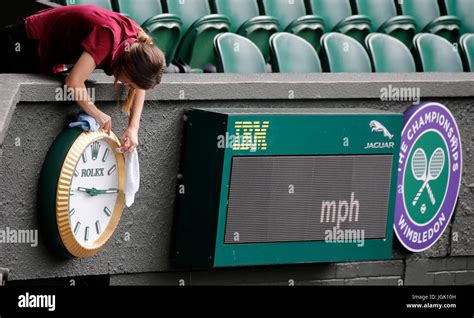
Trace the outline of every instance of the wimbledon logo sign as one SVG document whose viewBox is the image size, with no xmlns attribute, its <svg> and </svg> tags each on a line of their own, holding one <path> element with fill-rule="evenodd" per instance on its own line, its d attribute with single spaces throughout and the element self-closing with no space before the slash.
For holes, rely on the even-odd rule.
<svg viewBox="0 0 474 318">
<path fill-rule="evenodd" d="M 462 172 L 462 162 L 461 139 L 455 119 L 446 107 L 437 103 L 426 103 L 410 108 L 405 114 L 405 125 L 402 132 L 395 217 L 394 222 L 394 230 L 399 240 L 408 250 L 416 252 L 428 249 L 439 239 L 449 223 L 455 207 L 459 191 Z"/>
</svg>

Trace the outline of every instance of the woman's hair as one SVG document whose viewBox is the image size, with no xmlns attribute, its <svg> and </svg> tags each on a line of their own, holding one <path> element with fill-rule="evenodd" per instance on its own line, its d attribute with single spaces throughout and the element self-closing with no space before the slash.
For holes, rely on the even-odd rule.
<svg viewBox="0 0 474 318">
<path fill-rule="evenodd" d="M 162 51 L 158 47 L 153 44 L 151 37 L 146 34 L 143 30 L 140 30 L 136 41 L 127 47 L 119 61 L 117 66 L 114 71 L 117 83 L 117 76 L 123 74 L 132 82 L 141 89 L 148 90 L 160 83 L 161 79 L 166 63 L 165 57 Z M 123 111 L 129 114 L 135 94 L 135 88 L 129 88 L 128 95 L 123 105 Z"/>
</svg>

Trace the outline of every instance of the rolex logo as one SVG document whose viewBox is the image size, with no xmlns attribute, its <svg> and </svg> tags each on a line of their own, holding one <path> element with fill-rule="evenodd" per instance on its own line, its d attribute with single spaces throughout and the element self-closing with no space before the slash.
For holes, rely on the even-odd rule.
<svg viewBox="0 0 474 318">
<path fill-rule="evenodd" d="M 92 143 L 91 146 L 92 159 L 95 160 L 97 159 L 100 147 L 100 143 L 97 141 L 96 141 Z"/>
</svg>

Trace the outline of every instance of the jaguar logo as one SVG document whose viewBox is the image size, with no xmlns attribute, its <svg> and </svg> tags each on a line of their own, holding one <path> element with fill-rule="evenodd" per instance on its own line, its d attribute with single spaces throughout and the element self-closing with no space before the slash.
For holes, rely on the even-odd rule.
<svg viewBox="0 0 474 318">
<path fill-rule="evenodd" d="M 390 139 L 391 140 L 394 136 L 394 135 L 390 133 L 386 127 L 379 122 L 375 120 L 372 120 L 369 124 L 370 127 L 372 132 L 382 132 L 384 136 Z"/>
</svg>

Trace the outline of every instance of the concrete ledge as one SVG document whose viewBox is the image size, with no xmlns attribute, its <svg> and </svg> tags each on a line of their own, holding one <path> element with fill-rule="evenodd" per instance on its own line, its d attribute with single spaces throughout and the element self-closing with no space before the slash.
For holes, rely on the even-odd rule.
<svg viewBox="0 0 474 318">
<path fill-rule="evenodd" d="M 247 75 L 235 74 L 165 74 L 162 83 L 155 89 L 147 93 L 147 100 L 264 100 L 287 99 L 379 99 L 381 94 L 381 88 L 386 88 L 390 86 L 398 88 L 420 88 L 420 98 L 435 97 L 468 97 L 474 95 L 474 73 L 402 73 L 398 74 L 384 73 L 333 73 L 285 74 L 272 73 Z M 2 74 L 0 81 L 0 146 L 3 140 L 16 104 L 20 102 L 58 102 L 56 90 L 62 86 L 62 78 L 42 75 L 28 74 Z M 88 86 L 95 88 L 95 101 L 115 101 L 124 98 L 125 92 L 122 86 L 114 86 L 113 78 L 101 73 L 94 73 L 90 78 Z"/>
<path fill-rule="evenodd" d="M 421 97 L 451 97 L 472 96 L 474 89 L 474 73 L 407 73 L 403 74 L 375 73 L 320 73 L 298 74 L 283 74 L 273 73 L 271 74 L 165 74 L 162 83 L 147 94 L 147 100 L 211 100 L 254 99 L 289 99 L 289 90 L 294 90 L 294 99 L 337 99 L 360 98 L 380 98 L 380 87 L 386 87 L 390 84 L 395 87 L 413 87 L 420 88 Z M 61 79 L 36 75 L 10 75 L 6 78 L 14 76 L 11 81 L 19 80 L 21 85 L 21 102 L 55 101 L 55 90 L 61 83 Z M 112 101 L 117 99 L 119 95 L 113 86 L 113 78 L 101 73 L 94 73 L 90 78 L 90 86 L 97 88 L 96 97 L 97 101 Z"/>
</svg>

